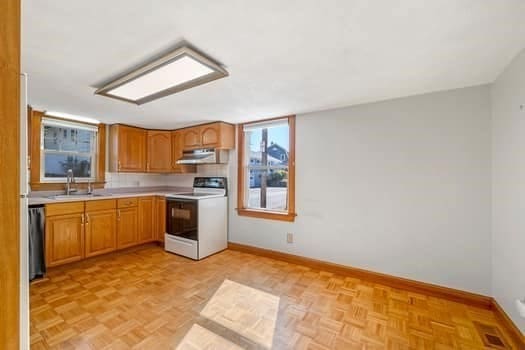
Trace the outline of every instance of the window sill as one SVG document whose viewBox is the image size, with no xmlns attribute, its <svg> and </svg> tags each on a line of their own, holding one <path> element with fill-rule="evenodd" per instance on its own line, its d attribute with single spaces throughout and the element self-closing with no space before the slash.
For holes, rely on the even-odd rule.
<svg viewBox="0 0 525 350">
<path fill-rule="evenodd" d="M 32 182 L 28 185 L 30 185 L 31 191 L 51 191 L 64 190 L 66 184 L 65 182 L 61 183 L 57 182 Z M 97 189 L 104 188 L 105 181 L 95 181 L 90 183 L 92 183 L 93 187 Z M 87 189 L 87 182 L 77 182 L 72 185 L 80 189 Z"/>
<path fill-rule="evenodd" d="M 237 211 L 239 216 L 244 216 L 263 219 L 276 220 L 281 221 L 294 222 L 297 215 L 296 213 L 284 213 L 268 211 L 242 208 L 238 208 Z"/>
</svg>

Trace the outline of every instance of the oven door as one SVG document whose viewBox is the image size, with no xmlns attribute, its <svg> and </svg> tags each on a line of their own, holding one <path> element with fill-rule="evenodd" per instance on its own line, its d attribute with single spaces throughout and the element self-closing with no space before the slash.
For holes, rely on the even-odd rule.
<svg viewBox="0 0 525 350">
<path fill-rule="evenodd" d="M 198 201 L 189 199 L 167 199 L 167 233 L 170 235 L 176 236 L 192 240 L 198 241 Z"/>
</svg>

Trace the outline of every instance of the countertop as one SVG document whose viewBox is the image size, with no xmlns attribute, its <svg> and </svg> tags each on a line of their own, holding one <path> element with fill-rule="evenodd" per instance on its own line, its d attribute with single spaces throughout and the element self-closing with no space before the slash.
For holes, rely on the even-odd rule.
<svg viewBox="0 0 525 350">
<path fill-rule="evenodd" d="M 87 201 L 108 199 L 112 199 L 147 196 L 166 196 L 179 193 L 191 192 L 193 188 L 183 187 L 143 187 L 141 188 L 119 188 L 98 190 L 94 191 L 95 196 L 78 197 L 54 199 L 50 197 L 57 195 L 63 195 L 63 192 L 51 191 L 31 192 L 28 199 L 28 206 L 36 205 L 51 204 L 69 202 Z"/>
</svg>

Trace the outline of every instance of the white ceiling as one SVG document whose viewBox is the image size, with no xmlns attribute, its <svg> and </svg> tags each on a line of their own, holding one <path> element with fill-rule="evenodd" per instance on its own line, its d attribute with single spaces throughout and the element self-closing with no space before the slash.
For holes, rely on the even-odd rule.
<svg viewBox="0 0 525 350">
<path fill-rule="evenodd" d="M 30 76 L 30 103 L 35 107 L 94 117 L 106 122 L 120 122 L 154 128 L 171 128 L 211 120 L 236 122 L 325 109 L 492 82 L 516 54 L 525 47 L 525 0 L 355 0 L 336 1 L 310 0 L 221 1 L 125 0 L 55 1 L 26 0 L 23 4 L 23 40 L 22 67 Z M 172 47 L 183 39 L 224 64 L 230 73 L 229 77 L 140 106 L 93 95 L 95 86 Z"/>
</svg>

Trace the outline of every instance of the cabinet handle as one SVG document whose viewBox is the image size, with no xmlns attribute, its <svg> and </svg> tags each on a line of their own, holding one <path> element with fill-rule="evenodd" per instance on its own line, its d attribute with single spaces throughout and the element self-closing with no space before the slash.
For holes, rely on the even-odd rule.
<svg viewBox="0 0 525 350">
<path fill-rule="evenodd" d="M 118 169 L 120 172 L 121 168 L 121 163 L 119 159 L 118 164 Z"/>
<path fill-rule="evenodd" d="M 151 163 L 147 162 L 147 170 L 150 170 L 150 164 Z"/>
<path fill-rule="evenodd" d="M 120 220 L 121 212 L 120 214 L 120 209 L 118 209 L 117 212 L 117 219 Z"/>
<path fill-rule="evenodd" d="M 89 214 L 86 214 L 86 224 L 89 224 Z"/>
<path fill-rule="evenodd" d="M 85 219 L 84 214 L 81 214 L 81 224 L 84 225 L 85 221 Z"/>
</svg>

